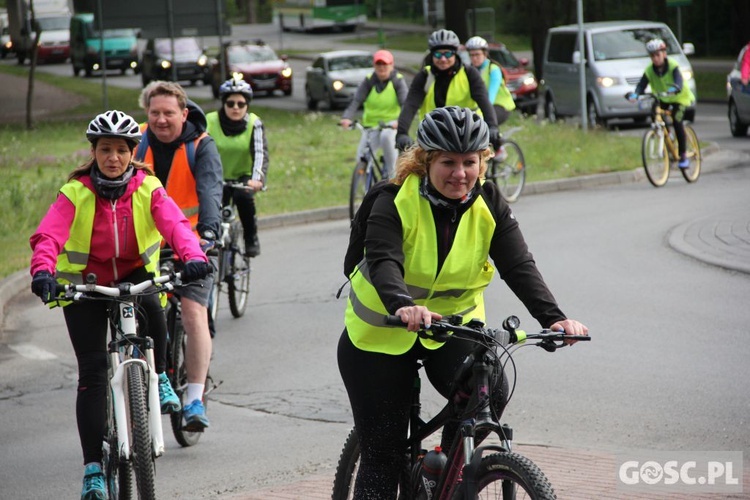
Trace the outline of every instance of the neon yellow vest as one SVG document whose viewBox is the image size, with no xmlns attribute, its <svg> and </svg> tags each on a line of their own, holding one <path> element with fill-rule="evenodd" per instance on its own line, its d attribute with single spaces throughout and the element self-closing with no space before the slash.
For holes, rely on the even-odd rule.
<svg viewBox="0 0 750 500">
<path fill-rule="evenodd" d="M 452 247 L 437 277 L 435 275 L 438 261 L 436 228 L 429 202 L 418 194 L 420 179 L 414 175 L 409 175 L 394 199 L 402 223 L 405 281 L 411 296 L 415 302 L 443 315 L 463 314 L 467 322 L 474 318 L 485 320 L 483 293 L 494 275 L 494 268 L 488 260 L 489 247 L 496 224 L 491 212 L 482 197 L 478 198 L 460 220 Z M 349 337 L 356 347 L 366 351 L 396 355 L 406 353 L 418 339 L 417 334 L 402 328 L 383 327 L 383 316 L 388 314 L 371 281 L 367 267 L 364 262 L 352 273 L 350 293 L 345 314 L 345 322 Z M 443 345 L 429 340 L 419 339 L 426 348 L 435 349 Z"/>
<path fill-rule="evenodd" d="M 366 99 L 363 104 L 363 125 L 368 128 L 377 127 L 381 121 L 386 123 L 398 120 L 401 108 L 399 103 L 397 94 L 394 87 L 393 82 L 389 80 L 386 86 L 381 92 L 377 92 L 374 86 L 370 91 Z M 399 73 L 396 78 L 403 78 L 403 76 Z"/>
<path fill-rule="evenodd" d="M 255 122 L 259 117 L 253 113 L 248 114 L 249 118 L 247 128 L 242 134 L 231 136 L 226 136 L 221 129 L 218 112 L 211 112 L 206 115 L 207 125 L 207 131 L 214 139 L 221 159 L 224 179 L 238 179 L 245 175 L 252 175 L 253 169 L 253 159 L 250 153 L 250 140 L 251 140 Z"/>
<path fill-rule="evenodd" d="M 466 71 L 463 65 L 450 81 L 447 92 L 445 106 L 457 106 L 470 108 L 476 112 L 481 116 L 481 110 L 479 110 L 478 105 L 471 95 L 471 91 Z M 434 90 L 435 84 L 433 80 L 430 84 L 419 111 L 421 121 L 425 115 L 436 108 L 435 101 L 435 94 Z M 429 78 L 431 74 L 429 65 L 425 67 Z"/>
<path fill-rule="evenodd" d="M 667 57 L 668 69 L 665 75 L 661 76 L 657 75 L 651 63 L 648 67 L 645 72 L 650 84 L 652 92 L 656 94 L 666 92 L 669 87 L 674 85 L 673 71 L 678 66 L 677 62 Z M 669 96 L 659 97 L 659 100 L 666 103 L 676 103 L 684 106 L 688 106 L 696 100 L 686 81 L 684 84 L 680 92 L 673 96 Z"/>
<path fill-rule="evenodd" d="M 57 269 L 57 277 L 64 281 L 80 284 L 84 282 L 81 274 L 85 268 L 89 257 L 96 205 L 96 194 L 78 180 L 74 179 L 65 184 L 60 191 L 75 205 L 75 214 L 70 230 L 70 236 L 58 258 Z M 133 193 L 132 200 L 133 220 L 139 253 L 147 271 L 157 276 L 160 248 L 162 237 L 156 227 L 151 211 L 152 192 L 163 186 L 155 176 L 147 175 L 140 187 Z"/>
<path fill-rule="evenodd" d="M 511 94 L 505 83 L 504 75 L 502 73 L 502 69 L 497 65 L 490 62 L 485 68 L 481 70 L 482 79 L 489 90 L 490 73 L 493 66 L 498 68 L 503 79 L 501 82 L 500 87 L 493 102 L 493 105 L 498 105 L 509 111 L 515 110 L 516 106 Z"/>
</svg>

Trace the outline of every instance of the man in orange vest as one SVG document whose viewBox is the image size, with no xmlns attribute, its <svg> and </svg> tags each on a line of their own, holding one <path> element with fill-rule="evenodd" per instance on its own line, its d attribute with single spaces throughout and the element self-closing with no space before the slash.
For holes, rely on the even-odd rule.
<svg viewBox="0 0 750 500">
<path fill-rule="evenodd" d="M 206 134 L 206 120 L 203 111 L 188 99 L 184 89 L 177 83 L 157 81 L 144 88 L 140 102 L 147 115 L 147 122 L 144 126 L 143 137 L 135 156 L 153 167 L 155 174 L 165 187 L 168 194 L 182 210 L 202 244 L 216 239 L 219 234 L 222 190 L 222 169 L 220 157 L 213 139 Z M 186 404 L 183 411 L 187 431 L 201 431 L 209 426 L 203 403 L 203 395 L 212 350 L 208 306 L 213 277 L 203 280 L 202 287 L 187 287 L 180 290 L 183 324 L 188 338 L 186 360 L 188 382 Z"/>
</svg>

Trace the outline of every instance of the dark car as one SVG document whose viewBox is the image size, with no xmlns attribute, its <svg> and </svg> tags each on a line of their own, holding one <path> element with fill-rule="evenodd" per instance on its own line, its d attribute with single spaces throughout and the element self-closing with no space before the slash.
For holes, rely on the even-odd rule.
<svg viewBox="0 0 750 500">
<path fill-rule="evenodd" d="M 141 63 L 141 71 L 142 81 L 144 86 L 154 80 L 179 81 L 190 81 L 193 85 L 200 80 L 206 84 L 210 83 L 210 76 L 208 59 L 195 37 L 174 38 L 174 47 L 175 57 L 172 56 L 172 42 L 169 38 L 161 39 L 149 39 L 143 52 Z M 172 76 L 176 73 L 176 78 Z"/>
<path fill-rule="evenodd" d="M 535 114 L 538 101 L 538 82 L 535 76 L 528 68 L 529 62 L 527 58 L 518 58 L 502 43 L 489 42 L 489 58 L 500 64 L 505 82 L 519 110 L 525 114 Z M 460 56 L 465 64 L 470 64 L 468 53 L 462 46 L 459 51 Z"/>
<path fill-rule="evenodd" d="M 328 109 L 345 108 L 353 98 L 360 83 L 374 71 L 373 66 L 372 53 L 359 50 L 341 50 L 323 53 L 315 57 L 311 66 L 307 67 L 305 90 L 307 106 L 309 110 L 317 110 L 319 102 L 326 102 Z"/>
<path fill-rule="evenodd" d="M 275 51 L 261 40 L 249 41 L 234 41 L 225 43 L 221 52 L 216 60 L 212 63 L 211 76 L 212 92 L 215 98 L 219 98 L 219 88 L 222 83 L 236 74 L 241 74 L 243 79 L 251 85 L 254 93 L 264 92 L 272 96 L 275 90 L 281 90 L 286 97 L 292 94 L 292 68 L 287 62 L 287 55 L 278 56 Z M 221 75 L 221 64 L 222 58 L 225 62 L 225 74 Z"/>
<path fill-rule="evenodd" d="M 740 73 L 741 63 L 746 51 L 750 50 L 746 45 L 740 52 L 732 71 L 727 75 L 728 111 L 728 116 L 730 128 L 732 135 L 736 137 L 741 137 L 746 136 L 750 122 L 750 85 L 743 85 L 740 79 Z"/>
</svg>

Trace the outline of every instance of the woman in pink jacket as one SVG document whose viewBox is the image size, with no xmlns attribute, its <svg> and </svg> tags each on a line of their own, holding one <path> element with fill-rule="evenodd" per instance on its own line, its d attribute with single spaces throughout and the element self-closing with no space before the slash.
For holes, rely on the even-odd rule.
<svg viewBox="0 0 750 500">
<path fill-rule="evenodd" d="M 96 274 L 96 284 L 112 286 L 120 282 L 140 282 L 157 273 L 160 243 L 163 237 L 186 264 L 182 273 L 184 282 L 204 277 L 210 272 L 208 260 L 192 232 L 188 221 L 147 165 L 133 161 L 133 151 L 142 136 L 137 122 L 125 113 L 114 110 L 99 115 L 90 122 L 86 135 L 92 146 L 92 158 L 72 173 L 30 240 L 33 253 L 31 261 L 32 291 L 45 302 L 54 298 L 57 281 L 83 283 L 85 275 Z M 66 305 L 63 311 L 70 338 L 76 355 L 79 374 L 76 413 L 85 467 L 82 498 L 106 499 L 106 489 L 101 467 L 103 439 L 106 429 L 107 355 L 106 348 L 108 320 L 107 302 L 91 301 Z M 167 326 L 158 295 L 145 295 L 138 301 L 148 320 L 148 335 L 154 339 L 156 370 L 159 376 L 159 391 L 162 413 L 180 411 L 180 404 L 165 374 Z"/>
<path fill-rule="evenodd" d="M 740 67 L 741 77 L 741 81 L 743 85 L 747 86 L 750 81 L 750 43 L 748 43 L 745 49 L 742 61 Z"/>
</svg>

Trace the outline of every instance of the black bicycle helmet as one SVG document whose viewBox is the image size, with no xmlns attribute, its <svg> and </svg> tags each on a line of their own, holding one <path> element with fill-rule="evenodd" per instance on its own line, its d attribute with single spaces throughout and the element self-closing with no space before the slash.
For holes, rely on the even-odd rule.
<svg viewBox="0 0 750 500">
<path fill-rule="evenodd" d="M 233 77 L 222 84 L 219 89 L 219 96 L 223 101 L 228 95 L 235 94 L 240 94 L 244 96 L 249 104 L 252 101 L 253 93 L 251 86 L 241 78 Z"/>
<path fill-rule="evenodd" d="M 489 129 L 485 121 L 477 114 L 470 109 L 457 106 L 450 106 L 436 109 L 425 116 L 424 120 L 419 125 L 416 136 L 418 145 L 426 151 L 443 151 L 459 153 L 465 153 L 486 150 L 489 146 Z"/>
<path fill-rule="evenodd" d="M 450 30 L 445 29 L 441 29 L 433 32 L 428 39 L 428 46 L 430 50 L 443 47 L 448 48 L 458 49 L 460 44 L 460 40 L 456 33 Z"/>
<path fill-rule="evenodd" d="M 96 116 L 89 124 L 86 132 L 86 136 L 89 141 L 93 143 L 101 137 L 112 137 L 121 138 L 137 144 L 141 139 L 142 135 L 138 123 L 130 116 L 118 110 L 110 110 Z"/>
</svg>

